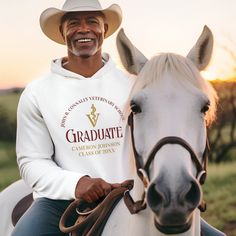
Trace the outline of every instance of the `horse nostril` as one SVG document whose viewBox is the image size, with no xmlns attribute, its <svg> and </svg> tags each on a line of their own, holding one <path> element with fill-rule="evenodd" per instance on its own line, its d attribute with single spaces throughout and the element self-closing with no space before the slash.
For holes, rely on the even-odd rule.
<svg viewBox="0 0 236 236">
<path fill-rule="evenodd" d="M 201 196 L 201 191 L 199 185 L 196 181 L 191 181 L 190 184 L 189 189 L 186 193 L 183 200 L 187 201 L 185 202 L 191 207 L 189 208 L 194 208 L 199 204 Z"/>
<path fill-rule="evenodd" d="M 158 188 L 157 184 L 153 183 L 149 187 L 147 195 L 147 200 L 150 207 L 153 211 L 158 212 L 159 209 L 160 211 L 160 207 L 168 201 L 165 198 L 165 196 Z"/>
</svg>

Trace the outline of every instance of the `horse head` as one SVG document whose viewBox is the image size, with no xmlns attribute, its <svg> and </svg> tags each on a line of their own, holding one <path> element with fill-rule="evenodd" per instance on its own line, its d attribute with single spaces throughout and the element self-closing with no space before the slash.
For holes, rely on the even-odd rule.
<svg viewBox="0 0 236 236">
<path fill-rule="evenodd" d="M 203 79 L 200 73 L 208 64 L 211 58 L 213 45 L 213 35 L 206 25 L 201 35 L 186 57 L 170 53 L 160 53 L 149 60 L 131 43 L 122 29 L 117 35 L 117 47 L 123 65 L 129 73 L 137 75 L 136 81 L 131 92 L 129 102 L 131 113 L 129 120 L 131 124 L 132 141 L 138 172 L 141 178 L 147 177 L 150 181 L 147 187 L 146 201 L 153 214 L 155 225 L 160 232 L 170 234 L 176 234 L 185 232 L 191 227 L 193 212 L 202 204 L 202 190 L 201 185 L 204 181 L 206 168 L 207 138 L 206 127 L 214 120 L 217 96 L 211 85 Z"/>
</svg>

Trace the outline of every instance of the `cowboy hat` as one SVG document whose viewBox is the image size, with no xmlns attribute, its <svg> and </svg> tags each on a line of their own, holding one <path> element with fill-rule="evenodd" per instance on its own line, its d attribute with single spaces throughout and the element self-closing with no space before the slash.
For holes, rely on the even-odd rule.
<svg viewBox="0 0 236 236">
<path fill-rule="evenodd" d="M 94 11 L 103 13 L 105 17 L 105 23 L 108 24 L 108 30 L 104 38 L 106 38 L 113 34 L 119 27 L 121 23 L 122 19 L 122 12 L 120 8 L 117 4 L 113 4 L 109 7 L 105 9 L 102 8 L 98 0 L 66 0 L 61 10 L 56 8 L 49 8 L 42 12 L 40 19 L 40 25 L 43 32 L 47 37 L 56 42 L 60 44 L 65 44 L 65 43 L 60 31 L 61 20 L 64 15 L 69 12 L 80 12 L 85 11 L 90 12 Z"/>
</svg>

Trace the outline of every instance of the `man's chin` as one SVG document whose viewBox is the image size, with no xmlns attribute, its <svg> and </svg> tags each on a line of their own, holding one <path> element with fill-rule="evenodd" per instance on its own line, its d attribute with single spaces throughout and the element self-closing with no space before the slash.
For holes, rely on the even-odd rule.
<svg viewBox="0 0 236 236">
<path fill-rule="evenodd" d="M 86 59 L 95 55 L 98 51 L 97 49 L 93 47 L 94 48 L 74 48 L 76 47 L 72 48 L 73 49 L 69 50 L 74 56 L 84 58 L 82 59 Z"/>
</svg>

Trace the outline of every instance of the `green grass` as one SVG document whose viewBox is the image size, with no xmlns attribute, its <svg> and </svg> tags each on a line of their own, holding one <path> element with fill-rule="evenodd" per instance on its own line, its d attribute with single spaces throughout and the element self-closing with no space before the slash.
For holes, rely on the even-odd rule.
<svg viewBox="0 0 236 236">
<path fill-rule="evenodd" d="M 16 162 L 15 147 L 15 143 L 8 142 L 4 142 L 0 139 L 0 191 L 11 183 L 18 179 L 19 179 L 19 175 L 18 168 Z M 0 108 L 4 109 L 4 111 L 9 120 L 13 122 L 16 120 L 16 113 L 18 101 L 19 101 L 20 93 L 10 93 L 8 94 L 1 94 L 0 97 Z"/>
<path fill-rule="evenodd" d="M 0 168 L 0 180 L 1 178 L 0 185 L 0 191 L 7 187 L 8 186 L 12 183 L 20 178 L 19 176 L 19 172 L 17 166 L 10 166 L 6 168 L 3 168 L 5 169 Z"/>
<path fill-rule="evenodd" d="M 20 93 L 10 93 L 8 94 L 0 95 L 0 107 L 4 107 L 8 115 L 8 116 L 12 121 L 16 119 L 16 114 L 18 102 L 20 97 Z"/>
<path fill-rule="evenodd" d="M 16 161 L 15 148 L 15 144 L 4 142 L 0 142 L 0 191 L 6 187 L 13 182 L 20 178 L 19 175 L 19 173 Z"/>
<path fill-rule="evenodd" d="M 216 165 L 209 165 L 208 171 L 209 169 L 208 178 L 204 187 L 204 198 L 207 203 L 207 211 L 204 213 L 202 213 L 202 217 L 217 228 L 225 232 L 229 236 L 236 236 L 236 175 L 236 162 L 224 164 Z"/>
</svg>

